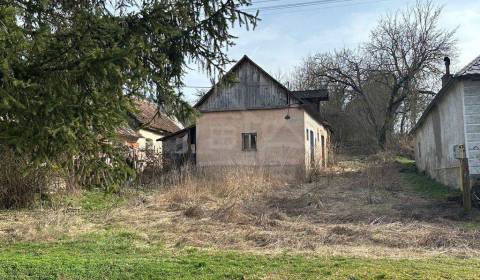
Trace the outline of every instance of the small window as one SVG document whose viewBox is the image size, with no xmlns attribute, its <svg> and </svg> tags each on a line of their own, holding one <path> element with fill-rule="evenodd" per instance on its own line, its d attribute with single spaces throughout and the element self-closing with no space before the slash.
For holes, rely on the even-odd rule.
<svg viewBox="0 0 480 280">
<path fill-rule="evenodd" d="M 257 134 L 255 133 L 242 133 L 242 150 L 245 151 L 256 151 L 257 147 Z"/>
<path fill-rule="evenodd" d="M 306 130 L 306 139 L 308 142 L 309 138 L 309 133 L 307 128 Z"/>
<path fill-rule="evenodd" d="M 421 158 L 421 147 L 419 142 L 418 145 L 418 157 Z"/>
</svg>

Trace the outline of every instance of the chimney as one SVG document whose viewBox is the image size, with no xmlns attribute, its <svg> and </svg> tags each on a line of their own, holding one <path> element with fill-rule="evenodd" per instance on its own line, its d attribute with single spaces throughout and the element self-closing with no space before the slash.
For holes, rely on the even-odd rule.
<svg viewBox="0 0 480 280">
<path fill-rule="evenodd" d="M 442 77 L 442 87 L 445 87 L 448 83 L 453 77 L 454 76 L 450 74 L 450 59 L 449 57 L 445 57 L 444 60 L 445 64 L 446 72 Z"/>
</svg>

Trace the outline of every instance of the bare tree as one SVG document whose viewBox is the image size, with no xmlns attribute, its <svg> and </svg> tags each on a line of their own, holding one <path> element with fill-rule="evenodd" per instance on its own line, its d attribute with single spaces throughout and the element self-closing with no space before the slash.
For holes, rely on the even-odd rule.
<svg viewBox="0 0 480 280">
<path fill-rule="evenodd" d="M 323 88 L 327 87 L 329 92 L 329 102 L 321 102 L 320 113 L 323 118 L 329 122 L 335 129 L 334 140 L 343 148 L 347 148 L 351 151 L 361 147 L 364 151 L 368 150 L 372 151 L 376 148 L 375 131 L 365 109 L 364 102 L 361 96 L 354 93 L 351 88 L 357 85 L 356 81 L 352 79 L 349 86 L 339 82 L 334 82 L 323 75 L 327 66 L 332 70 L 341 64 L 345 72 L 353 73 L 346 62 L 351 61 L 350 59 L 346 60 L 345 57 L 352 54 L 346 51 L 335 54 L 322 54 L 306 57 L 302 62 L 302 64 L 295 69 L 292 84 L 293 89 L 299 90 L 303 90 Z M 376 88 L 375 86 L 371 86 L 367 85 L 368 88 Z M 371 106 L 376 108 L 379 106 Z"/>
<path fill-rule="evenodd" d="M 433 75 L 440 73 L 442 58 L 447 55 L 452 55 L 455 49 L 454 31 L 440 29 L 438 22 L 442 9 L 428 1 L 423 3 L 419 2 L 414 6 L 384 17 L 372 31 L 368 42 L 357 51 L 347 50 L 338 51 L 332 54 L 322 54 L 315 56 L 319 65 L 317 75 L 327 78 L 330 83 L 343 84 L 361 99 L 364 104 L 368 122 L 375 128 L 378 144 L 384 149 L 387 143 L 387 136 L 391 134 L 403 103 L 415 89 L 414 86 L 419 85 Z M 367 85 L 374 82 L 384 88 L 385 92 L 378 94 L 386 94 L 388 98 L 384 108 L 380 108 L 384 113 L 384 117 L 379 118 L 377 111 L 380 104 L 374 100 L 375 95 L 367 89 Z"/>
</svg>

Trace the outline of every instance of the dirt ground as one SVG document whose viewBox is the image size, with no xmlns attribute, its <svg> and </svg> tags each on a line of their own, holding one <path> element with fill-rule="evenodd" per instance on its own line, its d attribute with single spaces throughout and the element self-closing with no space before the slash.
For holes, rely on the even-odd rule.
<svg viewBox="0 0 480 280">
<path fill-rule="evenodd" d="M 149 242 L 162 242 L 171 248 L 191 246 L 195 247 L 276 253 L 288 251 L 375 257 L 416 257 L 437 255 L 480 256 L 480 216 L 477 210 L 468 215 L 464 214 L 457 200 L 447 197 L 431 198 L 420 195 L 413 189 L 399 165 L 390 161 L 373 164 L 371 159 L 345 159 L 327 171 L 317 174 L 310 183 L 294 184 L 278 183 L 265 189 L 253 188 L 250 193 L 236 196 L 227 194 L 211 195 L 207 192 L 191 193 L 196 191 L 188 188 L 183 194 L 177 190 L 164 189 L 133 196 L 120 206 L 104 211 L 89 212 L 67 208 L 0 212 L 0 240 L 8 242 L 29 241 L 51 241 L 65 236 L 74 237 L 84 233 L 112 230 L 129 230 L 137 233 Z"/>
</svg>

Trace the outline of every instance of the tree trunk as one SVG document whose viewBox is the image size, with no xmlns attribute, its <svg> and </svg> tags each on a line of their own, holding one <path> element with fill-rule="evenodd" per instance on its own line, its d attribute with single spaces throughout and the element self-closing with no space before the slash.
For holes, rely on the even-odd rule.
<svg viewBox="0 0 480 280">
<path fill-rule="evenodd" d="M 388 129 L 386 123 L 379 129 L 378 134 L 378 143 L 382 150 L 386 150 L 387 142 L 387 137 Z"/>
<path fill-rule="evenodd" d="M 381 128 L 379 129 L 378 134 L 378 142 L 383 151 L 387 149 L 388 136 L 390 136 L 392 131 L 393 131 L 394 115 L 390 114 L 391 115 L 387 116 L 385 121 Z"/>
<path fill-rule="evenodd" d="M 383 124 L 377 133 L 379 146 L 384 150 L 386 150 L 387 146 L 388 137 L 391 133 L 393 131 L 396 113 L 400 105 L 400 101 L 395 103 L 391 104 L 390 103 L 388 107 L 385 115 L 385 119 Z"/>
<path fill-rule="evenodd" d="M 403 136 L 405 133 L 405 126 L 406 118 L 406 114 L 404 111 L 402 114 L 400 126 L 400 134 Z"/>
</svg>

